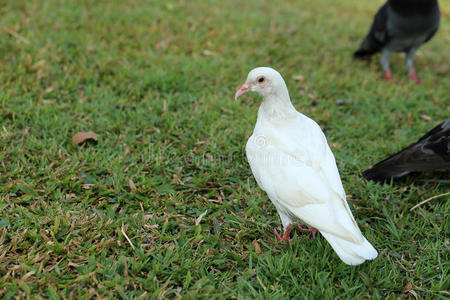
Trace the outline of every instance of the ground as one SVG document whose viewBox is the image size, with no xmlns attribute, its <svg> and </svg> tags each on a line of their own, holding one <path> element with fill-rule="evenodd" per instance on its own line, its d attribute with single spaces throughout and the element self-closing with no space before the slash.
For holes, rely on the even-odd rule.
<svg viewBox="0 0 450 300">
<path fill-rule="evenodd" d="M 412 142 L 450 115 L 450 51 L 450 1 L 441 1 L 443 15 L 440 30 L 416 55 L 416 70 L 423 83 L 418 85 L 408 79 L 403 57 L 398 54 L 392 58 L 393 83 L 385 82 L 376 58 L 370 62 L 353 61 L 352 55 L 370 26 L 372 17 L 383 1 L 253 1 L 36 1 L 1 1 L 0 40 L 0 297 L 9 298 L 67 298 L 86 299 L 95 297 L 132 298 L 228 298 L 249 299 L 316 298 L 343 299 L 414 297 L 433 299 L 449 297 L 449 196 L 440 196 L 412 210 L 420 201 L 449 192 L 450 182 L 447 171 L 412 176 L 398 182 L 382 184 L 364 181 L 360 171 Z M 352 210 L 363 233 L 379 252 L 379 258 L 356 267 L 343 264 L 323 237 L 312 238 L 295 230 L 293 243 L 277 243 L 272 230 L 281 226 L 273 205 L 255 183 L 244 154 L 246 141 L 252 132 L 260 99 L 256 94 L 233 99 L 237 87 L 245 81 L 248 71 L 257 66 L 273 66 L 284 76 L 295 108 L 320 123 L 335 155 Z M 98 142 L 75 147 L 71 138 L 78 132 L 91 130 L 99 135 Z"/>
</svg>

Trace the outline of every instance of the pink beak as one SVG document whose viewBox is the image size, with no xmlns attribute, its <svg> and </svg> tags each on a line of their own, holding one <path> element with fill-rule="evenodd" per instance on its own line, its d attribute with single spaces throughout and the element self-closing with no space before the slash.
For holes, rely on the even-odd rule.
<svg viewBox="0 0 450 300">
<path fill-rule="evenodd" d="M 235 95 L 235 100 L 240 96 L 247 92 L 251 90 L 251 84 L 246 83 L 242 85 L 237 91 Z"/>
</svg>

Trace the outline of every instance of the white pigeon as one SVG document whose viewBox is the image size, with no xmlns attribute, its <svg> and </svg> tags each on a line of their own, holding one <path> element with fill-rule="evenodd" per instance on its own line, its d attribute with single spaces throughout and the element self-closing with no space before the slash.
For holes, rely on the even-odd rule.
<svg viewBox="0 0 450 300">
<path fill-rule="evenodd" d="M 253 174 L 258 184 L 267 194 L 278 211 L 284 230 L 282 239 L 275 230 L 278 240 L 288 240 L 290 231 L 296 222 L 301 222 L 317 229 L 326 239 L 344 263 L 351 265 L 357 265 L 377 257 L 377 252 L 362 234 L 349 208 L 334 157 L 329 147 L 325 136 L 317 123 L 297 111 L 291 103 L 287 87 L 282 77 L 276 70 L 265 67 L 254 68 L 249 74 L 246 81 L 238 90 L 235 95 L 236 99 L 243 94 L 249 91 L 256 92 L 263 97 L 253 134 L 249 139 L 246 146 L 246 153 Z"/>
</svg>

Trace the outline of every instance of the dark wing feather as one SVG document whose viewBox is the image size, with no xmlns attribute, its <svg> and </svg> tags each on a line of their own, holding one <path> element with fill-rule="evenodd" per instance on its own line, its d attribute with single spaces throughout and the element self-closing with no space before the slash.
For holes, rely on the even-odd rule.
<svg viewBox="0 0 450 300">
<path fill-rule="evenodd" d="M 429 34 L 424 42 L 425 43 L 427 43 L 436 33 L 438 29 L 438 26 Z"/>
<path fill-rule="evenodd" d="M 425 43 L 429 41 L 436 33 L 439 27 L 439 23 L 441 14 L 439 6 L 436 0 L 435 7 L 435 8 L 433 16 L 434 17 L 436 26 L 435 27 L 431 33 L 429 34 L 424 42 Z"/>
<path fill-rule="evenodd" d="M 354 57 L 359 58 L 363 58 L 371 55 L 378 52 L 388 43 L 389 39 L 389 35 L 387 27 L 388 11 L 388 3 L 385 3 L 379 10 L 375 16 L 374 20 L 369 32 L 360 46 L 358 50 L 354 53 Z"/>
<path fill-rule="evenodd" d="M 392 178 L 400 177 L 411 172 L 432 171 L 434 170 L 450 168 L 450 118 L 444 122 L 435 127 L 422 137 L 418 141 L 395 154 L 378 163 L 370 169 L 363 171 L 363 176 L 367 179 L 380 181 Z"/>
</svg>

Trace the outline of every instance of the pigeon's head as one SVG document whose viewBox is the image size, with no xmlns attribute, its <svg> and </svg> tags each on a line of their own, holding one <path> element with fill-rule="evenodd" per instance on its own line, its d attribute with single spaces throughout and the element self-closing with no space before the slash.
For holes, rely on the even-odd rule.
<svg viewBox="0 0 450 300">
<path fill-rule="evenodd" d="M 238 89 L 235 95 L 235 99 L 247 92 L 252 91 L 257 93 L 264 98 L 270 95 L 276 96 L 280 96 L 286 92 L 287 88 L 285 83 L 280 73 L 273 69 L 268 67 L 259 67 L 250 71 L 247 78 L 246 82 Z"/>
</svg>

